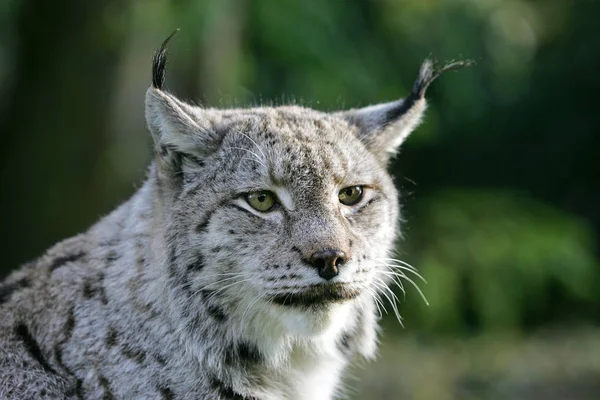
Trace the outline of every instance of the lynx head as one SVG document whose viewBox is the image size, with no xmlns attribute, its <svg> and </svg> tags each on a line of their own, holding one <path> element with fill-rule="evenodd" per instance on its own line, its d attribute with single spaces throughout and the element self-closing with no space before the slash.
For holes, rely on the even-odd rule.
<svg viewBox="0 0 600 400">
<path fill-rule="evenodd" d="M 255 329 L 275 328 L 301 335 L 313 335 L 328 329 L 337 321 L 349 317 L 348 310 L 359 302 L 371 303 L 394 272 L 385 261 L 392 249 L 399 218 L 398 194 L 386 169 L 389 159 L 419 123 L 426 107 L 424 95 L 429 84 L 443 71 L 463 64 L 455 63 L 438 69 L 431 61 L 424 61 L 410 96 L 405 99 L 359 109 L 330 113 L 294 106 L 222 110 L 202 108 L 185 103 L 163 90 L 166 41 L 154 57 L 153 84 L 146 96 L 146 119 L 157 150 L 154 173 L 160 206 L 165 248 L 164 263 L 172 303 L 190 331 L 202 335 L 210 324 L 202 324 L 207 318 L 239 324 L 239 329 L 248 329 L 255 321 Z"/>
</svg>

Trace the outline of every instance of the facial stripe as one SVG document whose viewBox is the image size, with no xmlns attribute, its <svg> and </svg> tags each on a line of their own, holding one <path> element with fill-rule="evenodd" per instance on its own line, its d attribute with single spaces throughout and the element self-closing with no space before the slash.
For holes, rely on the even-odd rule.
<svg viewBox="0 0 600 400">
<path fill-rule="evenodd" d="M 86 254 L 86 253 L 82 251 L 64 256 L 61 256 L 54 259 L 51 263 L 49 267 L 49 269 L 51 272 L 58 268 L 63 266 L 68 263 L 77 261 L 83 258 Z"/>
<path fill-rule="evenodd" d="M 225 400 L 259 400 L 256 398 L 242 395 L 234 391 L 233 389 L 217 378 L 213 377 L 211 380 L 211 386 L 216 393 L 219 398 Z"/>
<path fill-rule="evenodd" d="M 5 302 L 9 300 L 12 294 L 20 289 L 29 288 L 31 283 L 28 278 L 22 278 L 17 281 L 12 283 L 8 283 L 0 286 L 0 305 Z"/>
<path fill-rule="evenodd" d="M 35 339 L 31 334 L 28 328 L 24 323 L 19 323 L 14 329 L 14 333 L 24 346 L 28 354 L 37 361 L 40 365 L 45 371 L 54 375 L 56 374 L 56 371 L 50 366 L 41 350 L 39 345 Z"/>
</svg>

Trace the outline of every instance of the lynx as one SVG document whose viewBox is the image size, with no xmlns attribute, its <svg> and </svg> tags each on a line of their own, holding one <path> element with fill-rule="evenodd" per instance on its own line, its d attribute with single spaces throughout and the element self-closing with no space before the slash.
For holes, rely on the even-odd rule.
<svg viewBox="0 0 600 400">
<path fill-rule="evenodd" d="M 155 156 L 143 186 L 127 201 L 83 233 L 54 245 L 42 256 L 13 273 L 0 285 L 0 399 L 331 399 L 341 395 L 344 370 L 354 358 L 374 358 L 377 345 L 377 302 L 380 296 L 388 294 L 386 285 L 408 270 L 390 258 L 399 226 L 399 195 L 386 168 L 395 151 L 420 122 L 426 107 L 425 90 L 440 73 L 467 64 L 460 61 L 441 66 L 426 59 L 407 99 L 331 114 L 297 106 L 226 109 L 201 108 L 181 101 L 163 89 L 168 38 L 155 53 L 152 66 L 152 85 L 146 93 L 146 121 L 154 142 Z"/>
</svg>

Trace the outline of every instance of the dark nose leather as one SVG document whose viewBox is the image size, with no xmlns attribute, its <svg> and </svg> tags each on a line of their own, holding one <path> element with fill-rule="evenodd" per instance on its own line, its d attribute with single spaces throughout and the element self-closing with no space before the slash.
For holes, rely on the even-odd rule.
<svg viewBox="0 0 600 400">
<path fill-rule="evenodd" d="M 327 250 L 319 251 L 312 254 L 309 260 L 310 264 L 317 268 L 319 276 L 327 280 L 330 280 L 338 275 L 340 266 L 344 264 L 347 260 L 346 254 L 343 251 L 334 249 L 329 249 Z"/>
</svg>

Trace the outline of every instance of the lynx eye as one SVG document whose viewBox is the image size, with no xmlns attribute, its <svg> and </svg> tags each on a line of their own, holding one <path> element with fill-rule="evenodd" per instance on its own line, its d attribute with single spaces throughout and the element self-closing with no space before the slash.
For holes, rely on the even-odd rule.
<svg viewBox="0 0 600 400">
<path fill-rule="evenodd" d="M 262 191 L 256 192 L 251 193 L 246 196 L 246 200 L 250 206 L 257 210 L 262 212 L 266 212 L 270 210 L 274 206 L 275 202 L 275 195 L 268 191 Z"/>
<path fill-rule="evenodd" d="M 345 205 L 350 206 L 357 204 L 362 199 L 363 195 L 363 188 L 360 186 L 352 186 L 343 189 L 339 192 L 338 197 L 340 202 Z"/>
</svg>

